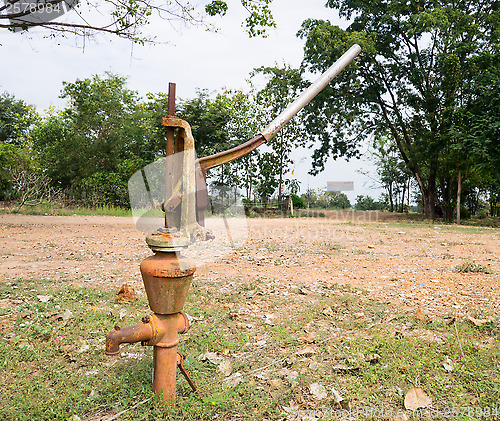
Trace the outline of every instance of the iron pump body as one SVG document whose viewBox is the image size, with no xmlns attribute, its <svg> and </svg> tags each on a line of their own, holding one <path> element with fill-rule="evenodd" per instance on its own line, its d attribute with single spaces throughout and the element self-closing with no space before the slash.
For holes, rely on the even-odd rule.
<svg viewBox="0 0 500 421">
<path fill-rule="evenodd" d="M 173 405 L 175 400 L 176 376 L 176 369 L 178 365 L 192 388 L 197 390 L 182 365 L 183 357 L 177 353 L 178 334 L 186 332 L 189 328 L 188 317 L 181 311 L 196 267 L 192 260 L 182 256 L 180 252 L 193 241 L 210 239 L 212 234 L 203 228 L 203 212 L 207 201 L 206 172 L 212 168 L 234 160 L 247 154 L 269 140 L 307 104 L 360 53 L 361 49 L 358 45 L 354 45 L 274 120 L 252 139 L 232 149 L 195 160 L 194 141 L 189 124 L 175 116 L 175 84 L 169 84 L 168 107 L 167 116 L 162 119 L 162 124 L 166 127 L 167 147 L 165 200 L 162 204 L 162 208 L 165 213 L 165 227 L 157 232 L 146 236 L 146 242 L 155 254 L 141 262 L 141 272 L 150 306 L 154 314 L 143 317 L 141 324 L 122 329 L 117 326 L 106 336 L 106 355 L 119 355 L 119 344 L 139 342 L 154 347 L 153 356 L 153 390 L 162 397 L 166 405 Z"/>
</svg>

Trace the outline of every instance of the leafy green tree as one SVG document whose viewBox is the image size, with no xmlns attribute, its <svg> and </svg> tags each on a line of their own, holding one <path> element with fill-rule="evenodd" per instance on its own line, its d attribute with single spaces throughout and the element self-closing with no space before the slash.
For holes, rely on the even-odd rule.
<svg viewBox="0 0 500 421">
<path fill-rule="evenodd" d="M 276 117 L 297 97 L 303 86 L 301 71 L 286 65 L 282 67 L 263 67 L 256 69 L 252 72 L 252 78 L 261 75 L 267 78 L 267 82 L 264 88 L 256 93 L 256 101 L 262 128 Z M 278 203 L 282 203 L 283 192 L 285 185 L 284 174 L 290 171 L 290 167 L 293 162 L 290 157 L 292 151 L 295 147 L 304 146 L 306 140 L 300 116 L 296 116 L 275 135 L 268 143 L 276 157 L 276 162 L 278 166 L 276 173 L 278 177 Z"/>
<path fill-rule="evenodd" d="M 225 132 L 229 140 L 228 146 L 236 146 L 254 137 L 260 128 L 257 116 L 258 111 L 253 92 L 247 93 L 240 91 L 227 91 L 217 95 L 215 100 L 218 105 L 227 111 L 228 119 L 225 128 Z M 259 150 L 257 149 L 233 162 L 229 164 L 235 169 L 236 175 L 235 179 L 237 187 L 243 189 L 246 200 L 250 202 L 257 180 Z"/>
<path fill-rule="evenodd" d="M 308 69 L 314 71 L 324 70 L 353 43 L 359 43 L 364 50 L 355 63 L 339 76 L 329 88 L 324 90 L 308 109 L 308 129 L 321 144 L 314 154 L 316 170 L 321 169 L 327 155 L 356 155 L 359 140 L 375 133 L 385 133 L 393 139 L 403 160 L 417 182 L 423 199 L 425 215 L 434 218 L 434 208 L 437 198 L 437 182 L 440 167 L 447 156 L 454 139 L 450 138 L 450 129 L 458 122 L 454 117 L 454 110 L 471 101 L 477 95 L 474 77 L 477 58 L 487 51 L 494 51 L 498 48 L 499 16 L 498 2 L 486 0 L 471 2 L 461 0 L 451 3 L 445 0 L 417 0 L 405 3 L 395 0 L 376 0 L 369 2 L 354 0 L 328 0 L 327 7 L 338 9 L 341 17 L 352 21 L 347 29 L 343 30 L 327 21 L 310 19 L 304 22 L 299 35 L 306 39 L 304 65 Z"/>
<path fill-rule="evenodd" d="M 358 195 L 356 198 L 356 202 L 354 206 L 355 210 L 364 210 L 362 211 L 371 210 L 381 210 L 384 208 L 384 204 L 380 202 L 376 201 L 371 197 L 370 196 Z"/>
<path fill-rule="evenodd" d="M 325 194 L 327 202 L 327 207 L 331 209 L 347 209 L 351 207 L 350 202 L 346 194 L 340 192 L 330 191 L 325 191 Z"/>
<path fill-rule="evenodd" d="M 261 200 L 266 204 L 276 191 L 278 187 L 278 178 L 279 164 L 277 156 L 270 152 L 263 152 L 258 157 L 258 165 L 259 169 L 257 177 L 256 191 Z"/>
<path fill-rule="evenodd" d="M 71 192 L 76 199 L 86 198 L 93 205 L 105 203 L 125 206 L 128 202 L 126 185 L 129 178 L 134 172 L 153 160 L 155 153 L 147 137 L 147 125 L 141 124 L 149 115 L 139 106 L 136 93 L 127 89 L 125 78 L 108 73 L 104 78 L 98 76 L 70 83 L 63 83 L 62 97 L 70 100 L 68 105 L 62 112 L 49 114 L 46 119 L 32 131 L 31 136 L 41 165 L 45 168 L 53 183 Z"/>
<path fill-rule="evenodd" d="M 28 136 L 31 129 L 40 121 L 40 117 L 36 111 L 35 108 L 7 93 L 0 94 L 0 200 L 7 200 L 17 197 L 12 180 L 12 171 L 30 173 L 35 170 L 36 164 L 29 141 Z"/>
<path fill-rule="evenodd" d="M 455 110 L 455 116 L 463 121 L 462 125 L 453 128 L 452 135 L 460 140 L 457 146 L 458 151 L 468 165 L 464 170 L 469 172 L 475 186 L 488 193 L 490 205 L 490 213 L 494 216 L 500 216 L 500 78 L 500 53 L 484 52 L 477 60 L 473 86 L 475 90 L 475 94 L 472 99 L 462 107 Z"/>
<path fill-rule="evenodd" d="M 30 2 L 12 1 L 4 2 L 0 9 L 0 28 L 14 31 L 25 30 L 41 25 L 53 35 L 62 33 L 86 37 L 92 36 L 98 33 L 104 33 L 128 39 L 138 43 L 155 42 L 156 38 L 143 32 L 144 28 L 148 26 L 156 16 L 173 24 L 180 22 L 211 27 L 205 23 L 205 16 L 225 15 L 229 7 L 228 2 L 221 0 L 213 0 L 206 4 L 203 11 L 199 11 L 200 6 L 193 6 L 190 2 L 183 0 L 164 2 L 145 0 L 128 1 L 124 0 L 113 1 L 107 0 L 101 2 L 49 0 L 38 2 L 37 8 L 46 14 L 43 18 L 40 14 L 33 18 L 29 18 L 33 6 Z M 271 0 L 240 0 L 241 4 L 248 12 L 244 25 L 249 36 L 265 36 L 267 28 L 276 26 L 270 8 Z M 66 20 L 60 21 L 56 19 L 65 13 L 69 14 Z M 51 16 L 51 20 L 45 19 L 47 15 Z"/>
<path fill-rule="evenodd" d="M 391 212 L 395 211 L 400 212 L 404 212 L 404 203 L 407 202 L 410 195 L 411 179 L 411 174 L 402 160 L 395 144 L 390 137 L 376 137 L 373 143 L 374 149 L 373 153 L 377 176 L 377 183 L 386 190 L 386 196 L 388 207 Z"/>
<path fill-rule="evenodd" d="M 0 142 L 18 145 L 22 143 L 30 129 L 38 122 L 40 117 L 36 112 L 34 107 L 26 104 L 23 100 L 19 100 L 5 92 L 0 95 Z"/>
</svg>

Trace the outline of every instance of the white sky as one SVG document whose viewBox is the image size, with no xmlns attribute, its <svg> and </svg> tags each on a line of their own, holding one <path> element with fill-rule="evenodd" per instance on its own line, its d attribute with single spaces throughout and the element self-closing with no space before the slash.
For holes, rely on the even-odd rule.
<svg viewBox="0 0 500 421">
<path fill-rule="evenodd" d="M 40 112 L 52 105 L 61 109 L 65 104 L 59 97 L 63 81 L 71 82 L 109 71 L 128 77 L 128 89 L 137 90 L 141 96 L 149 92 L 167 92 L 169 82 L 177 83 L 177 96 L 184 98 L 194 97 L 196 88 L 219 90 L 224 87 L 234 89 L 244 89 L 251 70 L 256 67 L 287 63 L 293 66 L 299 66 L 303 55 L 303 41 L 295 36 L 302 23 L 307 18 L 327 19 L 345 28 L 346 23 L 339 20 L 336 11 L 324 7 L 325 0 L 273 0 L 272 9 L 277 25 L 267 38 L 248 38 L 241 25 L 246 15 L 238 0 L 230 0 L 228 14 L 223 18 L 212 21 L 221 29 L 216 33 L 208 32 L 201 28 L 189 27 L 175 28 L 163 21 L 155 21 L 146 31 L 156 35 L 161 44 L 145 46 L 133 45 L 128 41 L 101 35 L 94 40 L 87 40 L 84 47 L 81 39 L 48 39 L 42 29 L 32 30 L 30 36 L 0 30 L 0 61 L 2 65 L 0 76 L 0 92 L 6 91 L 35 106 Z M 326 181 L 354 181 L 355 191 L 346 193 L 353 204 L 356 196 L 362 194 L 378 198 L 380 191 L 372 188 L 373 182 L 356 171 L 360 169 L 372 169 L 372 165 L 364 160 L 327 162 L 325 171 L 317 176 L 308 176 L 307 172 L 310 167 L 309 150 L 299 150 L 292 155 L 295 161 L 295 176 L 301 183 L 301 191 L 305 191 L 308 185 L 312 188 L 326 188 Z"/>
</svg>

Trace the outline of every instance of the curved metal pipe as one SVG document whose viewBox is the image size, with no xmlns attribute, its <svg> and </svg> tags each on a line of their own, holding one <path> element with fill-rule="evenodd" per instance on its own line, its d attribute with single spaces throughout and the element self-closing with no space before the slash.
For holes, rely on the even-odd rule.
<svg viewBox="0 0 500 421">
<path fill-rule="evenodd" d="M 247 154 L 272 138 L 303 108 L 323 89 L 361 52 L 361 47 L 355 44 L 345 53 L 325 72 L 313 83 L 291 104 L 277 117 L 261 131 L 261 133 L 252 139 L 240 145 L 225 151 L 210 156 L 199 158 L 197 162 L 205 174 L 208 169 L 227 163 Z"/>
<path fill-rule="evenodd" d="M 221 152 L 215 154 L 210 156 L 199 158 L 197 162 L 205 173 L 209 169 L 232 161 L 240 157 L 245 155 L 258 147 L 262 144 L 266 142 L 266 140 L 262 134 L 259 135 L 250 140 L 249 140 L 242 144 L 228 150 Z"/>
<path fill-rule="evenodd" d="M 313 83 L 291 104 L 277 117 L 268 125 L 261 132 L 267 142 L 277 133 L 303 108 L 323 89 L 361 52 L 361 47 L 355 44 L 346 52 L 325 72 Z"/>
<path fill-rule="evenodd" d="M 156 346 L 168 346 L 174 337 L 174 343 L 170 344 L 173 346 L 179 341 L 175 342 L 178 333 L 181 334 L 186 333 L 189 329 L 189 320 L 187 316 L 183 311 L 178 313 L 165 315 L 154 314 L 146 316 L 142 319 L 143 323 L 124 328 L 123 329 L 117 326 L 106 336 L 106 346 L 105 355 L 118 355 L 120 351 L 119 348 L 122 343 L 130 343 L 141 342 L 145 345 Z"/>
<path fill-rule="evenodd" d="M 151 324 L 147 323 L 143 323 L 121 329 L 123 328 L 115 326 L 113 330 L 109 332 L 106 338 L 106 348 L 105 355 L 116 355 L 120 353 L 119 346 L 123 343 L 133 343 L 141 341 L 150 341 L 153 337 L 153 329 Z"/>
</svg>

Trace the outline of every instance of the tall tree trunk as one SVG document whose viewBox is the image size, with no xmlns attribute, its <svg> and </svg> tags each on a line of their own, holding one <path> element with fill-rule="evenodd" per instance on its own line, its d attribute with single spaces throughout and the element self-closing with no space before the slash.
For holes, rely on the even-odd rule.
<svg viewBox="0 0 500 421">
<path fill-rule="evenodd" d="M 461 199 L 462 181 L 462 177 L 461 170 L 460 168 L 458 171 L 458 176 L 457 195 L 457 208 L 456 215 L 457 215 L 456 219 L 456 223 L 459 224 L 461 223 L 460 219 L 461 217 L 460 213 Z"/>
<path fill-rule="evenodd" d="M 401 200 L 400 209 L 400 213 L 403 213 L 404 209 L 405 196 L 406 192 L 406 183 L 403 183 L 403 187 Z"/>
<path fill-rule="evenodd" d="M 394 207 L 393 194 L 393 190 L 392 181 L 389 185 L 389 193 L 390 207 L 390 211 L 393 212 L 394 212 Z"/>
<path fill-rule="evenodd" d="M 407 213 L 411 212 L 410 211 L 411 189 L 411 181 L 408 177 L 408 186 L 407 203 Z"/>
</svg>

